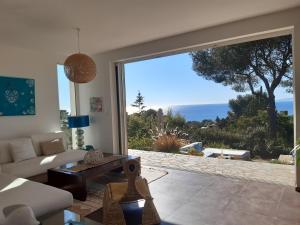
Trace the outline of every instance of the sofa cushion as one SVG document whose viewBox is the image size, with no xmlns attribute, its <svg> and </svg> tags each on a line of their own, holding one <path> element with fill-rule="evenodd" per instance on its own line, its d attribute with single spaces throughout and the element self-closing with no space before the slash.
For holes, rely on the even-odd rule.
<svg viewBox="0 0 300 225">
<path fill-rule="evenodd" d="M 33 176 L 44 173 L 46 173 L 48 169 L 52 168 L 57 167 L 64 164 L 76 161 L 83 160 L 85 155 L 88 152 L 81 150 L 72 150 L 50 156 L 42 156 L 23 161 L 15 163 L 11 163 L 3 164 L 2 167 L 2 172 L 25 178 Z"/>
<path fill-rule="evenodd" d="M 62 138 L 57 138 L 52 140 L 43 142 L 40 143 L 40 147 L 42 152 L 42 155 L 49 156 L 47 155 L 52 155 L 64 152 L 65 150 L 63 143 Z"/>
<path fill-rule="evenodd" d="M 19 178 L 6 174 L 0 174 L 0 224 L 4 221 L 3 208 L 11 205 L 20 204 L 24 204 L 31 207 L 36 217 L 44 216 L 44 215 L 53 213 L 66 208 L 70 207 L 73 203 L 73 199 L 72 194 L 66 191 L 62 190 L 46 185 L 27 180 L 28 179 Z"/>
<path fill-rule="evenodd" d="M 67 143 L 66 138 L 64 132 L 60 131 L 60 132 L 51 133 L 37 134 L 31 136 L 31 137 L 33 144 L 35 150 L 37 155 L 39 156 L 43 155 L 42 154 L 40 143 L 43 142 L 48 141 L 59 138 L 62 138 L 65 151 L 67 148 Z"/>
<path fill-rule="evenodd" d="M 10 153 L 10 145 L 9 147 L 10 140 L 0 140 L 0 164 L 4 163 L 8 163 L 13 161 L 13 160 Z"/>
<path fill-rule="evenodd" d="M 9 141 L 5 140 L 1 140 L 0 143 L 0 164 L 4 163 L 8 163 L 13 161 L 12 160 L 9 149 Z"/>
<path fill-rule="evenodd" d="M 18 162 L 36 157 L 36 154 L 34 149 L 32 143 L 31 139 L 27 138 L 22 138 L 24 139 L 20 139 L 14 140 L 9 143 L 10 145 L 11 155 L 14 161 L 14 162 Z"/>
</svg>

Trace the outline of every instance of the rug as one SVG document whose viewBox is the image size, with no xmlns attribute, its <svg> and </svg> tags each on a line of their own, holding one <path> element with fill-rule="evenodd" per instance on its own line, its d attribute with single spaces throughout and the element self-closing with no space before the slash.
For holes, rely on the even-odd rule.
<svg viewBox="0 0 300 225">
<path fill-rule="evenodd" d="M 74 199 L 74 204 L 68 209 L 84 217 L 102 208 L 103 203 L 102 202 L 104 195 L 104 190 L 107 183 L 114 182 L 123 182 L 127 180 L 123 174 L 112 173 L 107 174 L 107 175 L 100 178 L 96 180 L 90 181 L 88 183 L 88 193 L 86 201 L 81 201 Z M 149 183 L 153 182 L 168 174 L 168 172 L 160 169 L 149 167 L 142 166 L 141 173 L 142 177 L 146 178 Z"/>
</svg>

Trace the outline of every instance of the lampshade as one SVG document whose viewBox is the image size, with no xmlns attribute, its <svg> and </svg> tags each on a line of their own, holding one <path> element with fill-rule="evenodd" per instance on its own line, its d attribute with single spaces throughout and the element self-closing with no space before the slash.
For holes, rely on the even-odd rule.
<svg viewBox="0 0 300 225">
<path fill-rule="evenodd" d="M 85 127 L 89 126 L 89 116 L 87 115 L 84 115 L 80 116 L 72 116 L 68 117 L 68 127 L 71 128 L 78 128 Z"/>
<path fill-rule="evenodd" d="M 65 60 L 64 65 L 64 70 L 66 75 L 69 80 L 75 83 L 85 83 L 89 82 L 95 78 L 96 74 L 96 65 L 95 63 L 88 55 L 80 53 L 76 53 L 76 54 L 71 55 Z"/>
</svg>

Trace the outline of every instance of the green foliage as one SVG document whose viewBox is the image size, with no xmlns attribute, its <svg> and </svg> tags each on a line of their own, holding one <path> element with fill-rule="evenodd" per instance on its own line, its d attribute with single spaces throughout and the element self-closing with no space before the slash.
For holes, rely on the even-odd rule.
<svg viewBox="0 0 300 225">
<path fill-rule="evenodd" d="M 225 144 L 221 142 L 209 142 L 207 145 L 207 147 L 213 148 L 217 148 L 228 149 L 230 148 L 230 146 Z"/>
<path fill-rule="evenodd" d="M 166 122 L 167 122 L 169 128 L 183 128 L 185 126 L 186 122 L 185 118 L 179 114 L 171 115 L 173 114 L 169 115 L 169 113 L 166 118 Z"/>
<path fill-rule="evenodd" d="M 275 84 L 284 86 L 290 90 L 292 77 L 292 48 L 291 35 L 283 36 L 232 45 L 216 48 L 212 48 L 204 50 L 191 52 L 193 63 L 193 69 L 198 75 L 208 80 L 212 80 L 217 83 L 221 83 L 226 86 L 231 86 L 233 90 L 240 92 L 251 91 L 253 94 L 258 92 L 255 88 L 261 89 L 259 88 L 268 82 L 270 88 L 273 83 L 272 89 L 276 87 Z M 278 82 L 278 80 L 283 82 Z"/>
<path fill-rule="evenodd" d="M 218 118 L 214 121 L 213 120 L 193 121 L 186 122 L 184 118 L 178 114 L 173 114 L 170 109 L 165 116 L 160 108 L 158 111 L 152 109 L 138 113 L 128 115 L 128 148 L 178 153 L 180 147 L 189 143 L 201 141 L 205 147 L 241 149 L 250 151 L 253 158 L 257 157 L 267 159 L 279 157 L 280 154 L 288 154 L 293 147 L 293 118 L 285 113 L 277 113 L 276 117 L 278 126 L 278 131 L 275 137 L 270 138 L 268 134 L 268 113 L 265 107 L 265 102 L 264 97 L 245 95 L 231 101 L 231 111 L 226 118 L 222 119 Z"/>
<path fill-rule="evenodd" d="M 139 138 L 144 137 L 150 137 L 149 130 L 147 123 L 142 117 L 137 114 L 133 114 L 128 116 L 128 124 L 127 122 L 128 136 L 131 137 L 135 137 Z"/>
<path fill-rule="evenodd" d="M 129 137 L 128 140 L 128 148 L 130 149 L 147 150 L 152 150 L 153 140 L 150 138 L 143 137 L 139 138 L 135 137 Z"/>
<path fill-rule="evenodd" d="M 243 142 L 243 135 L 236 133 L 229 132 L 224 130 L 222 130 L 215 128 L 200 129 L 202 128 L 198 129 L 195 129 L 188 131 L 191 142 L 195 142 L 200 141 L 206 146 L 212 147 L 217 145 L 222 146 L 230 146 L 231 148 L 235 148 L 240 149 L 244 147 Z"/>
<path fill-rule="evenodd" d="M 270 163 L 277 164 L 290 165 L 290 163 L 278 160 L 279 159 L 274 159 L 270 161 Z"/>
<path fill-rule="evenodd" d="M 231 110 L 234 114 L 234 116 L 238 117 L 243 116 L 255 116 L 259 110 L 266 110 L 267 108 L 267 99 L 266 94 L 252 95 L 248 95 L 241 96 L 243 95 L 241 95 L 237 96 L 237 99 L 233 99 L 229 100 L 229 106 Z"/>
<path fill-rule="evenodd" d="M 265 101 L 257 105 L 257 100 L 252 101 L 254 97 L 243 98 L 241 102 L 238 98 L 236 102 L 231 102 L 231 106 L 234 112 L 238 114 L 244 114 L 248 112 L 252 117 L 256 110 L 268 109 L 268 132 L 270 138 L 275 138 L 277 131 L 276 106 L 275 101 L 275 91 L 278 86 L 285 87 L 288 92 L 292 92 L 292 82 L 293 78 L 292 67 L 293 62 L 292 55 L 292 42 L 291 35 L 259 40 L 216 48 L 212 48 L 204 50 L 191 52 L 190 54 L 192 58 L 194 71 L 200 76 L 206 79 L 229 86 L 234 90 L 238 92 L 242 92 L 251 91 L 252 95 L 263 97 L 262 93 L 264 89 L 266 92 Z M 268 108 L 264 107 L 264 104 L 267 104 Z M 248 107 L 243 109 L 243 105 Z"/>
<path fill-rule="evenodd" d="M 65 135 L 67 142 L 68 145 L 72 145 L 72 129 L 68 128 L 68 116 L 70 116 L 69 112 L 65 110 L 60 110 L 60 122 L 61 132 L 62 130 L 65 134 Z"/>
</svg>

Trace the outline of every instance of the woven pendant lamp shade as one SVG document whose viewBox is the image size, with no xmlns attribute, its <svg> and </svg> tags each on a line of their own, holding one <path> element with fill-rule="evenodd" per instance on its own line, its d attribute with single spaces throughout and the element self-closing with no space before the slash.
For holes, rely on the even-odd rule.
<svg viewBox="0 0 300 225">
<path fill-rule="evenodd" d="M 87 55 L 81 53 L 77 53 L 70 56 L 65 60 L 64 65 L 65 74 L 69 80 L 75 83 L 87 83 L 91 81 L 95 78 L 96 74 L 96 65 L 94 61 Z"/>
</svg>

